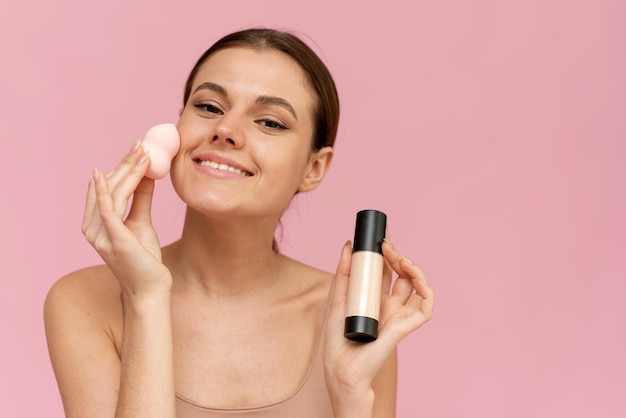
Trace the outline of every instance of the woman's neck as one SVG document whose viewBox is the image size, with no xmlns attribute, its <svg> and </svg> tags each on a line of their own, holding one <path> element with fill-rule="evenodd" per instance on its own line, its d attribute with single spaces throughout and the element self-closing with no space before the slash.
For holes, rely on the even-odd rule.
<svg viewBox="0 0 626 418">
<path fill-rule="evenodd" d="M 285 259 L 271 248 L 278 219 L 261 222 L 257 219 L 249 220 L 210 219 L 192 210 L 188 210 L 186 216 L 181 239 L 164 249 L 164 261 L 173 273 L 175 289 L 183 291 L 190 290 L 196 292 L 200 290 L 210 296 L 228 297 L 233 296 L 257 295 L 261 292 L 265 292 L 275 284 L 279 278 L 281 262 Z"/>
</svg>

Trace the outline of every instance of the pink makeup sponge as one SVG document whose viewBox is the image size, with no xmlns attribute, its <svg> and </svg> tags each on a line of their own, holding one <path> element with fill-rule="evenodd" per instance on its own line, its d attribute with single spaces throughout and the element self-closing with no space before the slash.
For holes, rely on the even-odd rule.
<svg viewBox="0 0 626 418">
<path fill-rule="evenodd" d="M 142 144 L 144 150 L 149 151 L 150 162 L 150 166 L 145 176 L 154 179 L 160 179 L 166 176 L 170 169 L 171 161 L 178 151 L 180 146 L 180 138 L 175 125 L 170 123 L 156 125 L 149 129 L 144 136 Z"/>
</svg>

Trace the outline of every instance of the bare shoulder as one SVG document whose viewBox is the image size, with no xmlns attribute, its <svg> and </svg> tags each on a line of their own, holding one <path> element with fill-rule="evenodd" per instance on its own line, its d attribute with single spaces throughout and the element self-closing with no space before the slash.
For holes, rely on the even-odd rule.
<svg viewBox="0 0 626 418">
<path fill-rule="evenodd" d="M 296 288 L 301 295 L 310 295 L 319 303 L 325 303 L 333 282 L 334 275 L 330 273 L 287 257 L 285 257 L 289 271 L 289 275 Z M 306 298 L 300 298 L 300 300 L 306 300 Z"/>
<path fill-rule="evenodd" d="M 58 280 L 51 288 L 47 296 L 44 309 L 46 320 L 53 315 L 82 315 L 91 317 L 89 321 L 98 321 L 109 322 L 117 317 L 121 312 L 120 286 L 117 280 L 105 265 L 99 265 L 82 269 L 71 273 Z"/>
<path fill-rule="evenodd" d="M 86 416 L 97 417 L 114 415 L 119 381 L 120 366 L 119 351 L 123 321 L 120 289 L 117 280 L 110 272 L 106 266 L 97 266 L 87 268 L 68 274 L 56 282 L 51 288 L 45 301 L 44 314 L 47 342 L 52 365 L 56 376 L 67 417 Z"/>
</svg>

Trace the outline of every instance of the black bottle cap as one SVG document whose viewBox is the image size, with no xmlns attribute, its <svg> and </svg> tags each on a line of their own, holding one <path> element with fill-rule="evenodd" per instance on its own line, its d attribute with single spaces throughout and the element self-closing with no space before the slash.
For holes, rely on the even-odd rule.
<svg viewBox="0 0 626 418">
<path fill-rule="evenodd" d="M 344 336 L 349 339 L 360 342 L 370 342 L 376 340 L 378 336 L 378 321 L 372 318 L 361 316 L 353 316 L 345 318 Z"/>
<path fill-rule="evenodd" d="M 362 251 L 370 251 L 382 254 L 382 242 L 385 237 L 387 216 L 382 212 L 375 210 L 363 210 L 357 213 L 356 221 L 355 234 L 353 246 L 353 252 Z"/>
</svg>

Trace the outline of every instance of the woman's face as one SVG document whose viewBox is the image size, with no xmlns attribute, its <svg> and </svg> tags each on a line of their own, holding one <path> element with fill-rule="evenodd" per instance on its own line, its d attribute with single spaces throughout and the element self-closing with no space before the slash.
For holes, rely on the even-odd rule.
<svg viewBox="0 0 626 418">
<path fill-rule="evenodd" d="M 274 50 L 256 50 L 244 48 L 229 48 L 215 53 L 204 62 L 195 78 L 187 104 L 182 110 L 177 127 L 181 137 L 181 147 L 172 164 L 171 177 L 175 190 L 188 205 L 200 212 L 279 217 L 296 191 L 307 191 L 317 186 L 329 165 L 332 151 L 329 147 L 313 153 L 310 146 L 313 130 L 314 94 L 308 85 L 305 75 L 296 62 L 286 55 Z"/>
</svg>

